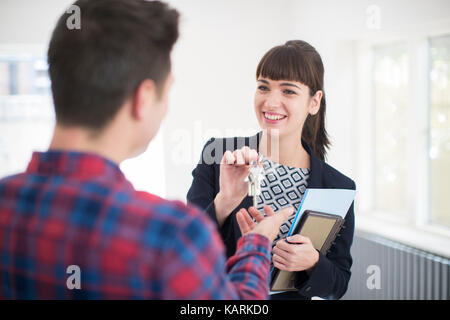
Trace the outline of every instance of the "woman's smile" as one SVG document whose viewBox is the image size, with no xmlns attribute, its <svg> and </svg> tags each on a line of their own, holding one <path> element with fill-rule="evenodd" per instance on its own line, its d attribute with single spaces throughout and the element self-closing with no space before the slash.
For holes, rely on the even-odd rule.
<svg viewBox="0 0 450 320">
<path fill-rule="evenodd" d="M 271 124 L 277 124 L 281 122 L 287 118 L 287 116 L 282 114 L 271 112 L 264 112 L 263 110 L 263 117 L 265 122 Z"/>
</svg>

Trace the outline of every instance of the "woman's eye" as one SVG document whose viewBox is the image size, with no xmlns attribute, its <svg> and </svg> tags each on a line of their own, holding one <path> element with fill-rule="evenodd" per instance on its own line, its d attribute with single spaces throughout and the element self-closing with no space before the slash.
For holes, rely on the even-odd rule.
<svg viewBox="0 0 450 320">
<path fill-rule="evenodd" d="M 258 89 L 262 91 L 268 91 L 269 90 L 267 86 L 261 85 L 257 87 L 259 88 Z"/>
<path fill-rule="evenodd" d="M 288 89 L 286 89 L 285 88 L 284 93 L 289 95 L 296 94 L 296 92 Z"/>
</svg>

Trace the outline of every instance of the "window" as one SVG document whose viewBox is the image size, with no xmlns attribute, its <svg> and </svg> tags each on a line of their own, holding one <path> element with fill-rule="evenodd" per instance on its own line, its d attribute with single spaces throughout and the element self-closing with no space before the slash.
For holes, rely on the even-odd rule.
<svg viewBox="0 0 450 320">
<path fill-rule="evenodd" d="M 33 150 L 45 150 L 49 144 L 54 124 L 54 117 L 50 92 L 50 84 L 47 74 L 47 63 L 40 55 L 0 55 L 0 173 L 0 177 L 17 173 L 25 169 Z"/>
<path fill-rule="evenodd" d="M 450 211 L 448 203 L 450 186 L 450 35 L 440 35 L 429 37 L 421 36 L 394 40 L 385 44 L 379 39 L 361 44 L 358 50 L 358 107 L 357 112 L 358 126 L 358 173 L 356 178 L 358 187 L 356 226 L 363 230 L 376 233 L 403 243 L 445 256 L 450 256 Z"/>
<path fill-rule="evenodd" d="M 427 155 L 426 167 L 414 167 L 415 163 L 408 149 L 413 140 L 421 134 L 410 114 L 414 112 L 412 97 L 414 97 L 413 74 L 418 74 L 417 69 L 421 67 L 411 63 L 410 55 L 417 59 L 420 45 L 403 43 L 398 43 L 373 47 L 373 88 L 374 92 L 375 168 L 373 179 L 375 186 L 374 210 L 411 222 L 415 221 L 414 212 L 410 212 L 408 204 L 417 200 L 413 197 L 426 197 L 424 188 L 428 187 L 428 202 L 425 222 L 450 228 L 450 210 L 448 210 L 447 195 L 450 189 L 450 128 L 449 124 L 450 108 L 450 36 L 429 38 L 426 42 L 429 60 L 418 62 L 427 69 L 429 83 L 423 82 L 423 86 L 418 87 L 428 97 L 428 101 L 418 107 L 427 109 L 428 116 L 418 119 L 427 126 L 428 150 L 419 150 Z M 408 176 L 415 175 L 420 176 L 424 172 L 429 182 L 425 185 L 411 186 Z"/>
<path fill-rule="evenodd" d="M 48 67 L 46 61 L 41 57 L 30 55 L 4 55 L 0 57 L 0 94 L 4 96 L 13 95 L 48 95 L 49 92 L 50 84 L 47 74 Z"/>
<path fill-rule="evenodd" d="M 374 72 L 375 130 L 375 200 L 376 210 L 404 216 L 407 210 L 406 179 L 407 172 L 404 165 L 407 161 L 406 142 L 408 135 L 408 106 L 406 101 L 408 86 L 408 58 L 406 46 L 402 44 L 375 48 L 374 53 Z"/>
<path fill-rule="evenodd" d="M 450 191 L 450 36 L 444 36 L 431 39 L 429 43 L 430 71 L 429 81 L 430 95 L 430 108 L 429 119 L 430 133 L 429 137 L 430 201 L 430 222 L 448 227 L 450 227 L 450 208 L 448 196 Z"/>
</svg>

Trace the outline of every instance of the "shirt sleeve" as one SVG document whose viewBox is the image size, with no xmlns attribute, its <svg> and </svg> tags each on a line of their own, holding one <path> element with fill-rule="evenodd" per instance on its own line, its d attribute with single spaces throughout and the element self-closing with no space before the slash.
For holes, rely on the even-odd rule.
<svg viewBox="0 0 450 320">
<path fill-rule="evenodd" d="M 163 256 L 160 262 L 160 275 L 163 299 L 267 299 L 269 290 L 268 283 L 270 263 L 270 242 L 268 238 L 255 234 L 246 235 L 239 240 L 236 254 L 226 261 L 222 242 L 214 226 L 201 212 L 188 221 L 184 226 L 172 239 L 168 249 L 163 252 Z"/>
</svg>

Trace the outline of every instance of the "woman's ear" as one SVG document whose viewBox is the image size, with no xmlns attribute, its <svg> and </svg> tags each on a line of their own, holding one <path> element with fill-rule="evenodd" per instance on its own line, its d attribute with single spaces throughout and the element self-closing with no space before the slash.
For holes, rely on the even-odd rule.
<svg viewBox="0 0 450 320">
<path fill-rule="evenodd" d="M 320 109 L 321 101 L 321 100 L 323 96 L 323 91 L 319 90 L 318 90 L 311 99 L 309 107 L 309 113 L 312 115 L 314 115 L 318 113 Z"/>
</svg>

